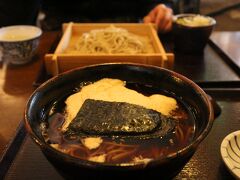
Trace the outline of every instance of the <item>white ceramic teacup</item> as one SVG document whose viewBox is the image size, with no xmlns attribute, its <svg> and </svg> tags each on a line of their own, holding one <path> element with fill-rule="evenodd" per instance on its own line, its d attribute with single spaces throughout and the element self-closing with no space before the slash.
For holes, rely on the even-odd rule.
<svg viewBox="0 0 240 180">
<path fill-rule="evenodd" d="M 24 64 L 30 61 L 31 61 L 32 57 L 36 54 L 37 48 L 39 44 L 39 37 L 40 37 L 42 33 L 41 29 L 35 26 L 25 25 L 18 25 L 14 26 L 9 26 L 0 28 L 0 59 L 12 64 Z"/>
</svg>

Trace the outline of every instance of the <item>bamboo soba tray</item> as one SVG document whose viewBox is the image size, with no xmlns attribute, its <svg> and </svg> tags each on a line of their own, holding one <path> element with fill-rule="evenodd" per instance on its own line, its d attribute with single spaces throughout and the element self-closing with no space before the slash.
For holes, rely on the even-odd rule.
<svg viewBox="0 0 240 180">
<path fill-rule="evenodd" d="M 174 54 L 170 53 L 166 53 L 164 48 L 157 34 L 157 32 L 153 24 L 126 23 L 114 23 L 113 25 L 116 27 L 120 27 L 128 30 L 128 31 L 137 35 L 144 36 L 149 38 L 152 44 L 154 52 L 153 53 L 143 54 L 106 54 L 102 55 L 96 54 L 87 54 L 71 53 L 67 53 L 66 50 L 70 47 L 74 47 L 77 41 L 82 34 L 94 29 L 100 29 L 108 27 L 113 24 L 97 23 L 99 24 L 89 24 L 71 23 L 63 24 L 63 35 L 54 53 L 52 54 L 46 54 L 45 59 L 45 63 L 46 69 L 48 74 L 52 75 L 56 75 L 62 72 L 78 67 L 89 65 L 102 63 L 123 62 L 127 62 L 147 64 L 154 65 L 171 69 L 173 65 L 174 58 Z"/>
</svg>

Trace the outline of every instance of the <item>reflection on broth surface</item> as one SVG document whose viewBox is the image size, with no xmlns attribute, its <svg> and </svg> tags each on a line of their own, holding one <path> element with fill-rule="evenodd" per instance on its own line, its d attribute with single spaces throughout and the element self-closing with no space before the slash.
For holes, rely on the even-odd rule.
<svg viewBox="0 0 240 180">
<path fill-rule="evenodd" d="M 69 155 L 85 160 L 103 163 L 118 164 L 147 163 L 152 160 L 160 158 L 176 151 L 188 145 L 192 140 L 195 132 L 194 117 L 193 113 L 188 108 L 181 99 L 176 97 L 169 92 L 154 88 L 150 86 L 133 83 L 126 83 L 126 87 L 148 96 L 155 94 L 155 93 L 164 95 L 175 98 L 177 101 L 177 108 L 171 111 L 168 117 L 156 111 L 153 112 L 157 114 L 152 120 L 150 116 L 149 122 L 157 123 L 153 126 L 148 126 L 152 128 L 147 128 L 145 123 L 141 128 L 140 131 L 136 130 L 129 132 L 130 131 L 123 132 L 118 129 L 110 132 L 103 129 L 110 126 L 104 126 L 105 121 L 101 117 L 99 121 L 94 114 L 94 120 L 90 120 L 90 125 L 94 126 L 100 122 L 104 124 L 99 127 L 101 131 L 88 131 L 88 132 L 79 130 L 80 132 L 71 129 L 71 124 L 80 129 L 83 127 L 81 125 L 84 120 L 81 114 L 81 108 L 76 118 L 72 121 L 67 130 L 63 131 L 62 127 L 66 119 L 66 106 L 65 102 L 69 95 L 63 97 L 54 103 L 49 110 L 46 129 L 43 130 L 43 135 L 47 143 L 48 143 L 54 148 Z M 115 113 L 116 117 L 111 117 L 111 122 L 106 114 L 104 114 L 104 118 L 106 117 L 108 125 L 112 122 L 111 127 L 131 127 L 132 123 L 128 124 L 129 119 L 127 118 L 126 122 L 119 122 L 118 116 L 124 119 L 119 110 L 119 113 Z M 90 112 L 87 117 L 91 119 L 91 115 L 99 110 L 97 109 L 91 108 L 83 113 Z M 144 116 L 149 114 L 149 110 L 141 106 L 141 113 L 146 113 Z M 123 108 L 129 107 L 134 108 L 136 107 L 131 105 L 125 107 L 126 103 Z M 137 119 L 131 117 L 133 111 L 130 111 L 130 119 Z M 119 108 L 119 104 L 112 106 Z M 136 111 L 138 112 L 139 108 L 138 105 Z M 78 91 L 82 91 L 80 87 Z M 95 101 L 93 99 L 93 106 Z M 87 126 L 89 127 L 89 120 Z"/>
</svg>

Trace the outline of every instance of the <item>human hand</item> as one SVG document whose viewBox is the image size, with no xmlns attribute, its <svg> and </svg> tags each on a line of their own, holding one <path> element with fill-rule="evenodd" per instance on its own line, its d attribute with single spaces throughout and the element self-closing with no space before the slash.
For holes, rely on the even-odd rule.
<svg viewBox="0 0 240 180">
<path fill-rule="evenodd" d="M 144 23 L 152 23 L 156 24 L 159 32 L 167 32 L 171 30 L 172 28 L 172 22 L 173 12 L 171 8 L 169 8 L 163 4 L 159 4 L 148 13 L 149 14 L 145 16 L 143 20 Z"/>
</svg>

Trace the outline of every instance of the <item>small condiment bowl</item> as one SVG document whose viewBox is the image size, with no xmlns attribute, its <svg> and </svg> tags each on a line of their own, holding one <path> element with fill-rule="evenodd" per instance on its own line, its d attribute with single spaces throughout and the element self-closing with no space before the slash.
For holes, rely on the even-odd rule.
<svg viewBox="0 0 240 180">
<path fill-rule="evenodd" d="M 195 14 L 178 14 L 180 15 L 175 15 L 173 19 L 173 25 L 174 45 L 175 51 L 184 53 L 189 54 L 202 54 L 211 34 L 216 23 L 215 19 L 212 18 L 208 16 L 206 16 Z"/>
<path fill-rule="evenodd" d="M 232 133 L 231 133 L 225 137 L 221 144 L 221 146 L 220 150 L 222 158 L 226 166 L 229 170 L 233 176 L 235 176 L 236 179 L 240 179 L 240 130 Z"/>
<path fill-rule="evenodd" d="M 39 40 L 42 33 L 41 29 L 35 26 L 25 25 L 17 25 L 15 26 L 9 26 L 0 28 L 0 60 L 3 60 L 9 63 L 18 65 L 28 63 L 36 53 L 39 44 Z"/>
</svg>

